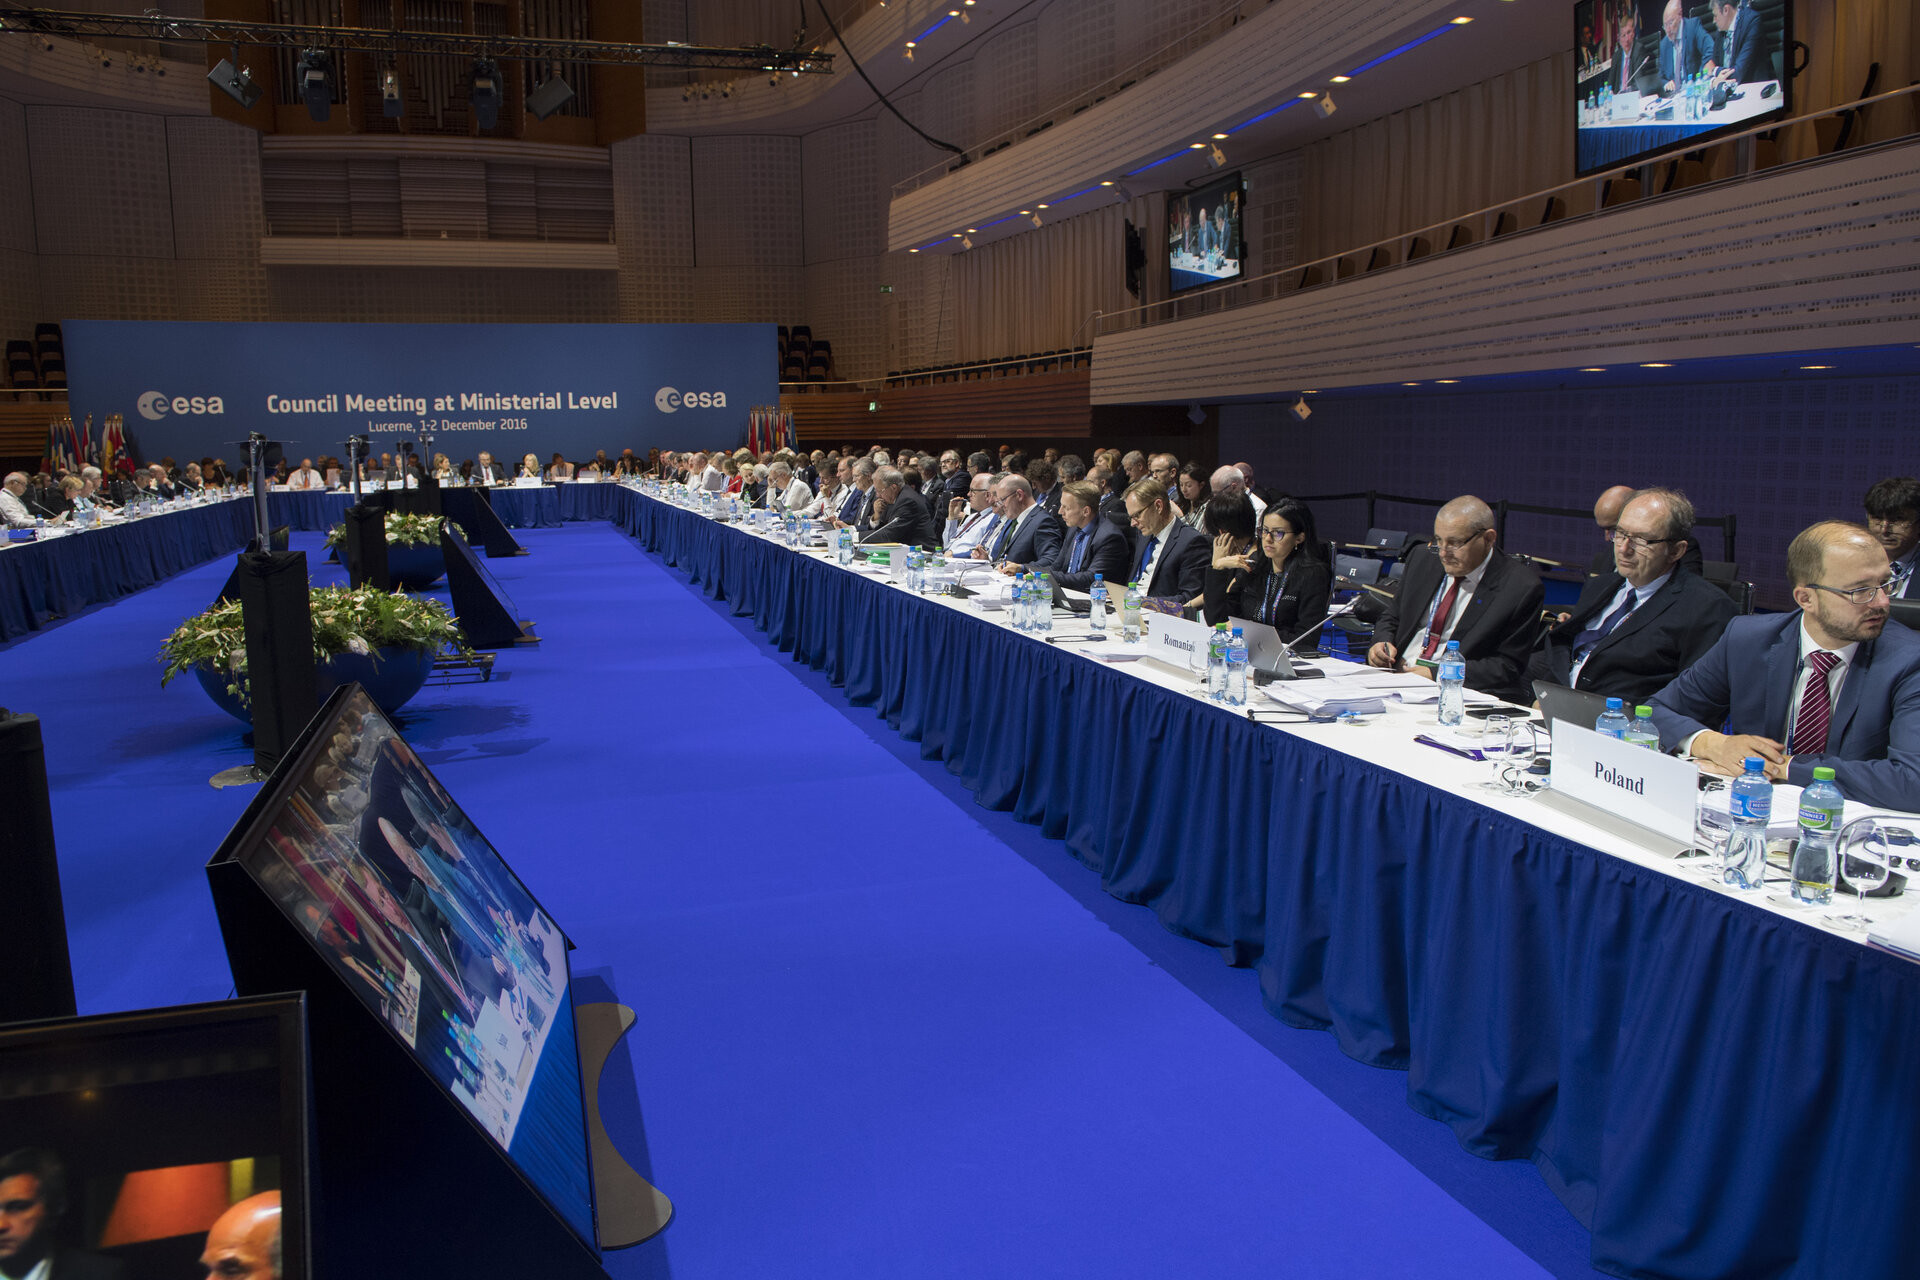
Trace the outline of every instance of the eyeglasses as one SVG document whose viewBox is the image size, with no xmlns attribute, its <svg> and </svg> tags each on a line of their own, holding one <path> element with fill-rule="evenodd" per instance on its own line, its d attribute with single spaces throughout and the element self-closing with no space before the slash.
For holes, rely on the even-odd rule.
<svg viewBox="0 0 1920 1280">
<path fill-rule="evenodd" d="M 1856 605 L 1870 604 L 1878 594 L 1885 593 L 1891 599 L 1893 591 L 1898 585 L 1898 578 L 1890 578 L 1885 581 L 1875 585 L 1846 589 L 1836 588 L 1816 583 L 1805 584 L 1816 590 L 1825 591 L 1844 598 Z"/>
<path fill-rule="evenodd" d="M 1616 529 L 1609 534 L 1609 540 L 1616 545 L 1627 546 L 1637 552 L 1645 552 L 1654 546 L 1678 541 L 1672 538 L 1649 538 L 1642 535 L 1625 533 Z"/>
<path fill-rule="evenodd" d="M 1277 529 L 1268 527 L 1261 530 L 1261 538 L 1269 538 L 1277 540 L 1282 540 L 1293 535 L 1293 531 L 1289 529 Z"/>
<path fill-rule="evenodd" d="M 1436 538 L 1429 539 L 1428 546 L 1439 552 L 1463 550 L 1483 537 L 1492 530 L 1484 530 L 1462 539 Z"/>
<path fill-rule="evenodd" d="M 1870 517 L 1866 523 L 1869 528 L 1876 530 L 1884 530 L 1888 532 L 1911 532 L 1917 523 L 1914 518 Z"/>
</svg>

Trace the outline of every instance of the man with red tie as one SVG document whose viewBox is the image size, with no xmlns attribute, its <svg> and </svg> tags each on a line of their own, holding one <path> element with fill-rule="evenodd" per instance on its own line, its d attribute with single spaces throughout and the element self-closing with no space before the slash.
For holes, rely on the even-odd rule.
<svg viewBox="0 0 1920 1280">
<path fill-rule="evenodd" d="M 1409 555 L 1401 587 L 1375 627 L 1367 661 L 1374 666 L 1410 671 L 1430 678 L 1448 640 L 1459 640 L 1467 687 L 1522 705 L 1532 700 L 1523 677 L 1539 630 L 1544 590 L 1532 568 L 1497 551 L 1493 514 L 1486 502 L 1469 495 L 1449 501 L 1435 516 L 1433 541 Z"/>
<path fill-rule="evenodd" d="M 1798 612 L 1734 618 L 1717 644 L 1651 702 L 1663 748 L 1689 755 L 1710 773 L 1739 774 L 1744 757 L 1762 758 L 1769 778 L 1805 786 L 1818 766 L 1832 767 L 1843 796 L 1868 805 L 1920 811 L 1920 635 L 1888 621 L 1889 562 L 1884 548 L 1867 528 L 1847 522 L 1828 520 L 1803 531 L 1788 548 L 1788 569 Z"/>
</svg>

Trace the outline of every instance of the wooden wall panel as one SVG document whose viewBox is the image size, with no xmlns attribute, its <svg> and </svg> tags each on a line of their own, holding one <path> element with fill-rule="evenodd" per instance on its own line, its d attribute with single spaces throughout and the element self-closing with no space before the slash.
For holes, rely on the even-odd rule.
<svg viewBox="0 0 1920 1280">
<path fill-rule="evenodd" d="M 1028 438 L 1081 439 L 1091 434 L 1090 372 L 1082 370 L 864 392 L 782 394 L 780 404 L 794 413 L 796 429 L 802 442 L 880 439 L 948 442 L 957 438 Z M 869 411 L 869 403 L 878 401 L 880 410 Z"/>
<path fill-rule="evenodd" d="M 599 66 L 593 67 L 594 117 L 598 144 L 604 146 L 646 132 L 646 98 L 645 69 L 638 67 Z M 594 0 L 590 39 L 602 41 L 644 42 L 642 4 L 637 0 Z"/>
</svg>

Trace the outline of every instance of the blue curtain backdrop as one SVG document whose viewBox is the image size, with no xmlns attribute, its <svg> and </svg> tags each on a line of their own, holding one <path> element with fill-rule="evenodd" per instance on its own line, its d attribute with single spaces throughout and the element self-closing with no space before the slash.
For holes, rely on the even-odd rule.
<svg viewBox="0 0 1920 1280">
<path fill-rule="evenodd" d="M 1887 1277 L 1910 1275 L 1901 1209 L 1920 1187 L 1908 1126 L 1910 1065 L 1920 1054 L 1920 971 L 1913 964 L 1571 842 L 1392 772 L 1271 730 L 996 626 L 622 489 L 617 492 L 619 524 L 798 660 L 818 669 L 960 777 L 984 805 L 1011 811 L 1063 840 L 1116 897 L 1152 908 L 1167 927 L 1255 968 L 1269 1010 L 1294 1026 L 1328 1029 L 1355 1059 L 1407 1072 L 1409 1105 L 1451 1127 L 1465 1150 L 1492 1159 L 1528 1158 L 1592 1235 L 1594 1265 L 1619 1276 L 1774 1276 L 1814 1265 L 1824 1274 Z"/>
</svg>

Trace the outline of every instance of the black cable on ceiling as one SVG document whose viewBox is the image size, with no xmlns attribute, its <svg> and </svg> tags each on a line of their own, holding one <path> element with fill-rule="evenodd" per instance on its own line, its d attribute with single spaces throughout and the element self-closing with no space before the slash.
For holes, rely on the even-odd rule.
<svg viewBox="0 0 1920 1280">
<path fill-rule="evenodd" d="M 822 15 L 851 65 L 874 93 L 881 104 L 915 134 L 932 145 L 956 154 L 964 154 L 964 149 L 933 137 L 906 118 L 878 88 L 857 61 L 827 10 L 826 0 L 815 0 L 819 5 Z M 804 0 L 802 0 L 802 8 L 804 14 Z"/>
</svg>

